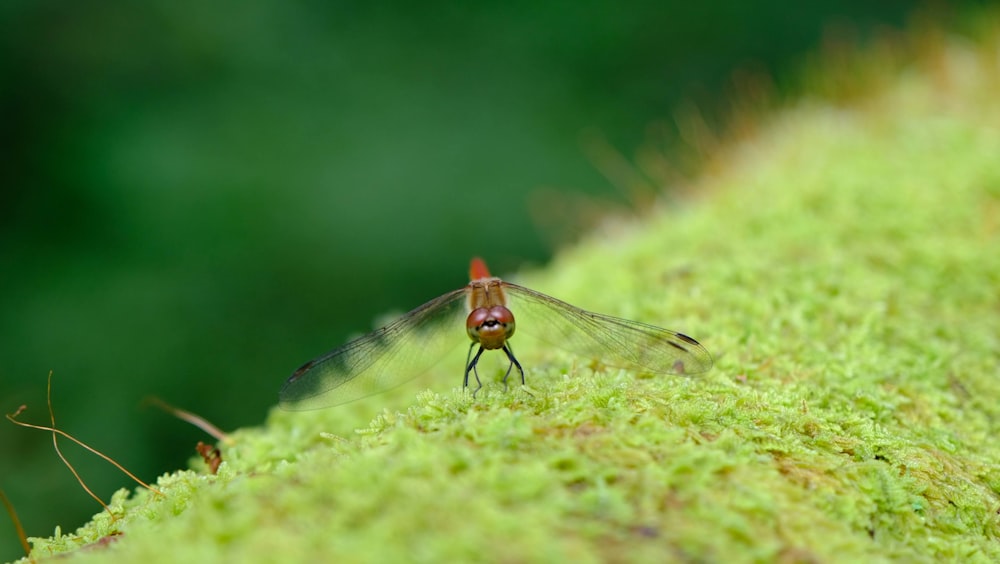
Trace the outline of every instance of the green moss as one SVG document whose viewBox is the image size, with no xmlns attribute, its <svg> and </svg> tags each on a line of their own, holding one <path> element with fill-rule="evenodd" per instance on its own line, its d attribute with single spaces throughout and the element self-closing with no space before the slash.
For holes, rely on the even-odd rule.
<svg viewBox="0 0 1000 564">
<path fill-rule="evenodd" d="M 203 464 L 159 479 L 164 498 L 142 491 L 115 495 L 116 522 L 103 513 L 75 534 L 33 540 L 36 557 L 76 550 L 73 561 L 455 561 L 599 560 L 1000 561 L 1000 447 L 997 440 L 1000 411 L 1000 76 L 997 35 L 976 47 L 956 40 L 943 45 L 932 61 L 909 67 L 883 90 L 847 108 L 806 101 L 772 116 L 754 137 L 728 149 L 723 162 L 690 188 L 697 200 L 651 217 L 644 224 L 613 227 L 521 282 L 575 304 L 680 329 L 701 339 L 717 357 L 716 368 L 703 377 L 637 377 L 592 361 L 518 343 L 534 395 L 488 387 L 474 400 L 455 388 L 459 376 L 447 365 L 439 366 L 426 392 L 415 395 L 412 387 L 343 407 L 309 413 L 272 412 L 262 428 L 238 431 L 217 477 L 206 474 Z M 118 541 L 79 551 L 113 532 Z M 374 409 L 391 406 L 368 423 Z"/>
</svg>

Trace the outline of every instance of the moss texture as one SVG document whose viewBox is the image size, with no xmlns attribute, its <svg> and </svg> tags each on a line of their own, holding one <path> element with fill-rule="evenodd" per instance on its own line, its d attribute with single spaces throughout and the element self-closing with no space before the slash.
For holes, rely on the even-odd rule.
<svg viewBox="0 0 1000 564">
<path fill-rule="evenodd" d="M 1000 98 L 1000 41 L 996 34 L 976 45 L 955 38 L 893 76 L 875 93 L 841 105 L 806 99 L 767 118 L 752 137 L 731 145 L 689 190 L 695 197 L 636 224 L 618 224 L 561 257 L 548 270 L 524 275 L 518 281 L 575 304 L 688 332 L 716 354 L 716 369 L 700 377 L 642 377 L 542 348 L 519 350 L 534 396 L 490 386 L 474 400 L 455 387 L 461 374 L 441 364 L 418 394 L 412 386 L 339 408 L 303 413 L 272 411 L 263 427 L 238 431 L 218 475 L 209 475 L 201 463 L 158 479 L 164 498 L 143 491 L 115 494 L 116 521 L 103 512 L 76 533 L 33 540 L 35 557 L 73 551 L 72 561 L 130 562 L 507 561 L 929 561 L 1000 561 Z"/>
</svg>

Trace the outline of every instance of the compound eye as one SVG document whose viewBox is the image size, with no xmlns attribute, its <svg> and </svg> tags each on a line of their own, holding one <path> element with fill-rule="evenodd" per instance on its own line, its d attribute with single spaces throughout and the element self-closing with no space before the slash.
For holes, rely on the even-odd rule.
<svg viewBox="0 0 1000 564">
<path fill-rule="evenodd" d="M 515 320 L 511 311 L 507 308 L 503 306 L 495 306 L 489 310 L 490 316 L 498 323 L 503 326 L 507 339 L 513 335 L 515 327 Z"/>
<path fill-rule="evenodd" d="M 477 308 L 471 312 L 467 318 L 467 333 L 473 340 L 478 342 L 480 329 L 490 318 L 490 311 L 486 308 Z"/>
</svg>

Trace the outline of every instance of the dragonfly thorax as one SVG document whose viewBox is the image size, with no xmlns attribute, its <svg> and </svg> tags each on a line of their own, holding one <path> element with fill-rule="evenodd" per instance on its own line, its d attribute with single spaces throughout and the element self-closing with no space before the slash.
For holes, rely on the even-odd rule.
<svg viewBox="0 0 1000 564">
<path fill-rule="evenodd" d="M 515 324 L 513 314 L 504 306 L 495 306 L 491 308 L 477 308 L 470 313 L 467 319 L 467 332 L 470 338 L 481 345 L 484 349 L 493 350 L 502 348 L 507 340 L 514 334 Z"/>
</svg>

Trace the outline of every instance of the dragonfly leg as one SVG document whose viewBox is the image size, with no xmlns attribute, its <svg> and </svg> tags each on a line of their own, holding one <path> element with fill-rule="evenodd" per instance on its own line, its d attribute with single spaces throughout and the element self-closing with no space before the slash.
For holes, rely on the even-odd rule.
<svg viewBox="0 0 1000 564">
<path fill-rule="evenodd" d="M 472 372 L 476 379 L 477 383 L 477 387 L 473 392 L 473 399 L 482 387 L 481 381 L 478 376 L 478 371 L 477 367 L 479 359 L 485 349 L 481 345 L 477 352 L 470 362 L 469 358 L 472 354 L 472 350 L 477 343 L 473 342 L 469 350 L 467 357 L 467 362 L 464 379 L 463 388 L 468 388 L 469 373 Z"/>
<path fill-rule="evenodd" d="M 468 379 L 471 366 L 472 366 L 471 361 L 472 356 L 472 352 L 476 344 L 477 343 L 473 341 L 470 345 L 467 355 L 467 359 L 465 364 L 465 368 L 466 366 L 464 377 L 463 388 L 468 388 Z"/>
<path fill-rule="evenodd" d="M 503 380 L 506 392 L 507 388 L 507 379 L 513 367 L 517 367 L 521 377 L 522 386 L 526 385 L 525 384 L 524 372 L 520 364 L 514 355 L 509 343 L 505 343 L 502 349 L 510 360 L 510 364 L 506 373 Z"/>
</svg>

